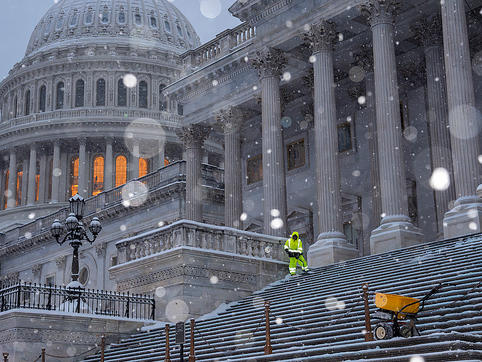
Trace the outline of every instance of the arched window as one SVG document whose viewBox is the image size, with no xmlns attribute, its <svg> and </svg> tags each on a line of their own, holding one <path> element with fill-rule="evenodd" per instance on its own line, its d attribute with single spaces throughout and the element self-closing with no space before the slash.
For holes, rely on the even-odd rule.
<svg viewBox="0 0 482 362">
<path fill-rule="evenodd" d="M 16 192 L 16 206 L 17 206 L 21 205 L 22 197 L 23 177 L 23 167 L 21 164 L 17 169 L 17 173 Z"/>
<path fill-rule="evenodd" d="M 162 90 L 167 86 L 164 84 L 160 84 L 159 87 L 159 110 L 162 111 L 167 111 L 167 100 L 165 96 L 163 95 Z"/>
<path fill-rule="evenodd" d="M 70 26 L 75 26 L 77 23 L 78 17 L 77 13 L 73 13 L 75 14 L 72 14 L 70 21 Z"/>
<path fill-rule="evenodd" d="M 61 17 L 57 20 L 57 23 L 56 30 L 60 30 L 63 26 L 64 19 L 65 18 Z"/>
<path fill-rule="evenodd" d="M 63 82 L 59 82 L 57 85 L 56 92 L 56 109 L 63 109 L 64 101 L 64 95 L 65 91 L 64 84 Z"/>
<path fill-rule="evenodd" d="M 104 179 L 104 158 L 101 156 L 97 156 L 94 158 L 93 173 L 93 191 L 92 195 L 96 195 L 103 191 Z"/>
<path fill-rule="evenodd" d="M 117 105 L 119 106 L 123 106 L 123 107 L 127 106 L 127 88 L 124 83 L 123 80 L 124 79 L 119 79 L 118 84 L 118 100 Z"/>
<path fill-rule="evenodd" d="M 80 79 L 76 82 L 75 99 L 75 107 L 83 107 L 84 105 L 84 92 L 85 84 L 83 80 L 81 79 Z"/>
<path fill-rule="evenodd" d="M 7 209 L 7 205 L 8 197 L 7 198 L 8 193 L 9 175 L 9 170 L 7 170 L 5 174 L 4 192 L 3 194 L 4 196 L 4 209 Z"/>
<path fill-rule="evenodd" d="M 178 25 L 177 24 L 177 28 L 178 36 L 182 38 L 183 38 L 182 30 L 180 26 Z"/>
<path fill-rule="evenodd" d="M 107 24 L 109 21 L 109 12 L 107 11 L 103 11 L 101 15 L 101 21 L 103 24 Z"/>
<path fill-rule="evenodd" d="M 116 158 L 115 167 L 116 167 L 115 172 L 115 187 L 117 187 L 126 183 L 127 181 L 127 159 L 124 155 L 120 155 Z"/>
<path fill-rule="evenodd" d="M 92 11 L 89 11 L 85 16 L 85 24 L 87 25 L 91 25 L 93 21 L 93 15 Z"/>
<path fill-rule="evenodd" d="M 104 79 L 98 79 L 96 83 L 96 106 L 105 106 L 105 97 L 106 83 Z"/>
<path fill-rule="evenodd" d="M 139 161 L 139 177 L 142 177 L 149 173 L 149 160 L 144 158 L 140 158 Z"/>
<path fill-rule="evenodd" d="M 141 25 L 141 15 L 139 14 L 135 14 L 135 24 L 137 25 Z"/>
<path fill-rule="evenodd" d="M 125 24 L 125 12 L 120 12 L 118 18 L 118 22 L 121 24 Z"/>
<path fill-rule="evenodd" d="M 146 81 L 143 81 L 139 82 L 139 108 L 148 108 L 148 86 Z"/>
<path fill-rule="evenodd" d="M 31 99 L 30 94 L 30 90 L 28 90 L 25 95 L 25 116 L 28 116 L 30 113 L 30 101 Z"/>
<path fill-rule="evenodd" d="M 150 20 L 150 24 L 152 28 L 157 28 L 157 19 L 153 16 L 151 16 Z"/>
<path fill-rule="evenodd" d="M 170 23 L 166 20 L 164 22 L 166 32 L 171 33 L 171 27 Z"/>
<path fill-rule="evenodd" d="M 39 91 L 39 112 L 45 112 L 46 110 L 46 87 L 45 85 L 41 87 Z"/>
<path fill-rule="evenodd" d="M 17 113 L 18 103 L 17 97 L 16 95 L 14 99 L 13 112 L 13 118 L 16 118 L 17 117 Z"/>
<path fill-rule="evenodd" d="M 71 196 L 75 196 L 78 192 L 78 186 L 79 166 L 79 158 L 80 157 L 76 156 L 71 159 L 70 176 L 70 190 Z"/>
</svg>

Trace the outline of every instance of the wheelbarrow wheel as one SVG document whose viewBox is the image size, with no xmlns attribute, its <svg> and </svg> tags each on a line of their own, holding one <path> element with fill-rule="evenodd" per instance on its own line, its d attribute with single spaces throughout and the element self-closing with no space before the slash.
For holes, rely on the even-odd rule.
<svg viewBox="0 0 482 362">
<path fill-rule="evenodd" d="M 377 324 L 374 330 L 374 335 L 377 341 L 378 340 L 387 340 L 393 338 L 393 328 L 390 324 L 382 322 L 382 323 Z"/>
<path fill-rule="evenodd" d="M 418 331 L 415 326 L 415 320 L 413 317 L 407 316 L 407 323 L 400 328 L 400 335 L 405 338 L 407 338 L 419 335 Z"/>
</svg>

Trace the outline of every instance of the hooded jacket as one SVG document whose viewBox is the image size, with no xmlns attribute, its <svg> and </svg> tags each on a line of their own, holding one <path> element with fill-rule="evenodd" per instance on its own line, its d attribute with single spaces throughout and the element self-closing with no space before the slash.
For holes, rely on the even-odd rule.
<svg viewBox="0 0 482 362">
<path fill-rule="evenodd" d="M 303 251 L 302 247 L 302 243 L 299 236 L 298 232 L 294 231 L 296 232 L 293 232 L 290 238 L 286 241 L 285 246 L 284 245 L 285 250 L 292 252 L 297 252 L 302 253 Z M 295 235 L 297 236 L 297 240 L 294 240 L 293 237 Z"/>
</svg>

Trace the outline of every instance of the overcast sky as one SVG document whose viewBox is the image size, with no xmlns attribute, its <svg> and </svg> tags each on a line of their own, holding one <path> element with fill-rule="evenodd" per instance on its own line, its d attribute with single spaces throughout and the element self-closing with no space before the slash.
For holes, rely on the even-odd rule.
<svg viewBox="0 0 482 362">
<path fill-rule="evenodd" d="M 0 40 L 0 80 L 7 76 L 10 69 L 24 57 L 25 52 L 31 33 L 37 24 L 50 7 L 54 4 L 54 0 L 0 0 L 0 32 L 2 36 Z M 229 28 L 233 28 L 240 24 L 239 20 L 231 16 L 227 9 L 236 1 L 234 0 L 172 0 L 173 4 L 177 6 L 191 22 L 200 37 L 203 44 L 212 39 L 224 30 Z"/>
</svg>

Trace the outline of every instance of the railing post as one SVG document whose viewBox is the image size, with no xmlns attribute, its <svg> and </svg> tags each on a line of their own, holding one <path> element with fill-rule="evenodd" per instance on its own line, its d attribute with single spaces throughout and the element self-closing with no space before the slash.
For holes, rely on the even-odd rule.
<svg viewBox="0 0 482 362">
<path fill-rule="evenodd" d="M 9 354 L 7 353 L 3 353 L 4 362 L 8 362 L 8 358 Z"/>
<path fill-rule="evenodd" d="M 372 331 L 371 330 L 371 325 L 369 307 L 368 294 L 368 290 L 369 284 L 365 282 L 362 286 L 363 292 L 364 307 L 365 317 L 365 331 L 366 329 L 365 337 L 365 341 L 372 341 L 374 340 Z"/>
<path fill-rule="evenodd" d="M 46 349 L 44 348 L 42 348 L 41 358 L 41 362 L 45 362 L 47 360 L 45 359 L 46 353 Z"/>
<path fill-rule="evenodd" d="M 170 357 L 170 352 L 169 337 L 170 325 L 168 324 L 166 324 L 165 329 L 166 338 L 165 353 L 165 358 L 164 362 L 171 362 Z"/>
<path fill-rule="evenodd" d="M 105 343 L 106 339 L 105 335 L 102 335 L 101 338 L 101 351 L 100 362 L 104 362 L 105 354 Z"/>
<path fill-rule="evenodd" d="M 194 341 L 194 336 L 195 320 L 193 319 L 191 319 L 190 327 L 191 329 L 190 347 L 190 351 L 189 362 L 195 362 L 195 358 Z"/>
<path fill-rule="evenodd" d="M 271 302 L 267 301 L 265 303 L 265 313 L 266 333 L 266 341 L 264 349 L 265 354 L 272 354 L 272 347 L 270 337 L 270 321 L 269 316 L 270 312 L 269 307 Z"/>
</svg>

